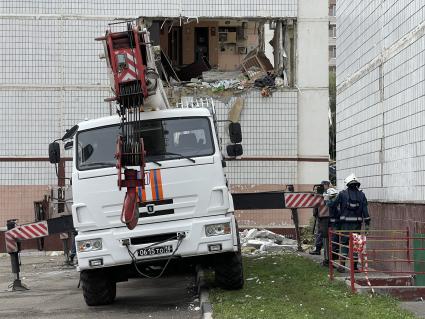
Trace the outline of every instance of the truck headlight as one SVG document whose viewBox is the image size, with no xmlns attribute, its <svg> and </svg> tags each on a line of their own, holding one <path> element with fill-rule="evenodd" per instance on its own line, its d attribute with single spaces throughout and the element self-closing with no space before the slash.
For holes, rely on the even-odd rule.
<svg viewBox="0 0 425 319">
<path fill-rule="evenodd" d="M 77 241 L 77 245 L 79 253 L 80 252 L 86 252 L 100 250 L 102 249 L 102 239 L 98 238 L 99 239 L 92 239 L 80 241 Z"/>
<path fill-rule="evenodd" d="M 205 227 L 205 232 L 207 237 L 214 236 L 229 234 L 231 233 L 230 223 L 229 222 L 227 223 L 213 224 L 207 225 Z"/>
</svg>

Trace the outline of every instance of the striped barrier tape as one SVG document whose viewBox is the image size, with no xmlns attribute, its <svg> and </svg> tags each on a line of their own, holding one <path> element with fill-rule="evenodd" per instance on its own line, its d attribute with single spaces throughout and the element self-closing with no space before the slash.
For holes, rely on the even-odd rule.
<svg viewBox="0 0 425 319">
<path fill-rule="evenodd" d="M 316 208 L 320 206 L 321 204 L 326 208 L 324 204 L 323 196 L 319 194 L 313 193 L 285 193 L 284 197 L 285 201 L 285 207 L 288 208 Z"/>
<path fill-rule="evenodd" d="M 23 225 L 16 226 L 15 228 L 8 230 L 5 234 L 6 249 L 8 253 L 18 252 L 18 247 L 17 242 L 23 240 L 33 239 L 47 236 L 49 235 L 47 221 L 42 221 L 34 223 Z"/>
</svg>

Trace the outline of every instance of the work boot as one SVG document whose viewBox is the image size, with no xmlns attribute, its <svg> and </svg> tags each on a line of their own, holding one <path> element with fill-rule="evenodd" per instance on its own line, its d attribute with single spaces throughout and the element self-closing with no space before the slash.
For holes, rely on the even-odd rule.
<svg viewBox="0 0 425 319">
<path fill-rule="evenodd" d="M 321 251 L 316 249 L 317 250 L 310 251 L 309 254 L 312 255 L 321 255 Z"/>
<path fill-rule="evenodd" d="M 328 267 L 329 265 L 329 260 L 323 260 L 321 264 L 323 266 Z"/>
<path fill-rule="evenodd" d="M 337 272 L 341 273 L 345 273 L 346 271 L 345 267 L 344 269 L 345 264 L 344 262 L 340 262 L 342 263 L 337 267 L 336 271 L 337 269 Z"/>
<path fill-rule="evenodd" d="M 337 268 L 337 272 L 341 273 L 345 273 L 346 271 L 346 269 L 340 266 L 338 267 Z"/>
</svg>

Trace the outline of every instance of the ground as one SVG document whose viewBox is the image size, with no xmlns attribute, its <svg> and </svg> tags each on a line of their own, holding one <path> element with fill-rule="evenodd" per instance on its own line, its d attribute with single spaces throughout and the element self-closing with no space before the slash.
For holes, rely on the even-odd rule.
<svg viewBox="0 0 425 319">
<path fill-rule="evenodd" d="M 299 254 L 287 253 L 280 255 L 257 256 L 244 258 L 244 267 L 246 280 L 244 289 L 239 291 L 224 291 L 214 287 L 210 293 L 215 319 L 239 318 L 244 319 L 257 318 L 266 319 L 281 318 L 318 318 L 335 319 L 340 318 L 385 319 L 416 318 L 412 314 L 400 308 L 398 302 L 391 298 L 387 297 L 352 294 L 342 282 L 328 282 L 327 269 Z"/>
<path fill-rule="evenodd" d="M 397 301 L 390 298 L 351 294 L 345 285 L 339 282 L 329 283 L 326 269 L 297 253 L 290 254 L 244 257 L 244 265 L 246 282 L 243 291 L 224 291 L 215 287 L 210 278 L 210 298 L 213 304 L 215 319 L 238 318 L 244 319 L 257 318 L 265 319 L 282 318 L 324 318 L 328 319 L 339 318 L 385 319 L 400 318 L 415 318 L 412 314 L 400 308 Z M 26 292 L 8 292 L 7 288 L 12 279 L 9 256 L 0 257 L 0 318 L 109 318 L 200 318 L 201 314 L 194 290 L 194 277 L 192 273 L 170 276 L 166 278 L 153 280 L 131 280 L 117 285 L 117 300 L 112 306 L 88 307 L 84 302 L 81 289 L 77 288 L 78 284 L 78 274 L 74 268 L 63 266 L 63 256 L 22 256 L 22 281 L 31 289 Z M 418 314 L 423 313 L 424 303 L 402 303 L 402 306 Z"/>
<path fill-rule="evenodd" d="M 200 318 L 199 303 L 196 299 L 194 285 L 194 274 L 190 273 L 172 276 L 166 278 L 153 280 L 143 279 L 132 279 L 127 282 L 117 283 L 117 299 L 113 305 L 98 307 L 87 307 L 84 301 L 81 288 L 77 288 L 80 274 L 74 268 L 63 266 L 63 256 L 32 256 L 22 257 L 22 272 L 23 282 L 31 289 L 26 292 L 8 292 L 7 287 L 12 280 L 9 256 L 0 257 L 0 318 L 100 318 L 104 319 L 111 318 L 165 318 L 182 319 Z"/>
</svg>

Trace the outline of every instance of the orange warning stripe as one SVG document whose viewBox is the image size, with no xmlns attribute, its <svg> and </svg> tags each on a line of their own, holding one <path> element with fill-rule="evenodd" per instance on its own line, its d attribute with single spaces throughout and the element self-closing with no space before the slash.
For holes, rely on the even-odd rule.
<svg viewBox="0 0 425 319">
<path fill-rule="evenodd" d="M 152 196 L 152 200 L 161 200 L 164 198 L 163 193 L 162 179 L 160 170 L 152 170 L 149 175 L 150 175 L 150 180 Z"/>
<path fill-rule="evenodd" d="M 146 200 L 146 193 L 145 188 L 139 187 L 138 186 L 138 191 L 137 202 L 145 202 Z"/>
<path fill-rule="evenodd" d="M 146 191 L 144 187 L 142 190 L 142 201 L 145 202 L 146 200 Z"/>
<path fill-rule="evenodd" d="M 159 200 L 163 200 L 164 198 L 163 194 L 162 179 L 160 170 L 156 170 L 155 172 L 157 181 L 157 185 Z"/>
<path fill-rule="evenodd" d="M 156 200 L 157 196 L 155 189 L 156 187 L 155 188 L 155 183 L 154 174 L 155 170 L 151 170 L 149 175 L 150 179 L 150 181 L 152 197 L 153 200 Z"/>
</svg>

